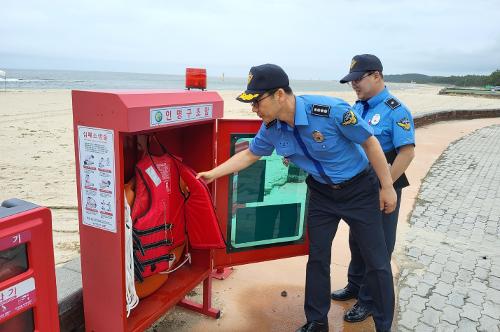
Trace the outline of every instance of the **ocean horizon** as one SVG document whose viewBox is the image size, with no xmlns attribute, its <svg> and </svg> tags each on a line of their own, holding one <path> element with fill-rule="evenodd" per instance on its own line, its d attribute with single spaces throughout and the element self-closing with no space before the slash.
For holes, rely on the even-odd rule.
<svg viewBox="0 0 500 332">
<path fill-rule="evenodd" d="M 2 69 L 6 74 L 6 79 L 0 78 L 0 89 L 17 90 L 71 89 L 91 90 L 98 89 L 169 89 L 185 89 L 185 75 L 139 73 L 92 71 L 62 70 L 6 69 Z M 290 85 L 294 91 L 351 91 L 350 87 L 335 80 L 314 80 L 290 80 Z M 243 90 L 247 83 L 247 78 L 213 76 L 207 75 L 207 90 Z M 410 88 L 414 86 L 413 84 L 397 83 L 390 83 L 391 89 Z"/>
</svg>

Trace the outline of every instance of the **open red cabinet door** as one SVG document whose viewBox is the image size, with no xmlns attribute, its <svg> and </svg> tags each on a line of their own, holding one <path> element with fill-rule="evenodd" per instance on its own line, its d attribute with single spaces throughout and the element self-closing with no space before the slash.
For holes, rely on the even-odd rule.
<svg viewBox="0 0 500 332">
<path fill-rule="evenodd" d="M 308 245 L 305 222 L 307 195 L 305 180 L 306 174 L 294 165 L 285 166 L 282 157 L 274 153 L 270 156 L 264 157 L 248 168 L 232 175 L 220 178 L 216 181 L 215 196 L 217 215 L 227 246 L 226 250 L 216 250 L 214 256 L 214 267 L 218 268 L 303 255 L 308 254 Z M 247 148 L 250 142 L 261 126 L 261 120 L 232 120 L 218 119 L 217 140 L 217 164 L 221 164 L 236 153 Z"/>
</svg>

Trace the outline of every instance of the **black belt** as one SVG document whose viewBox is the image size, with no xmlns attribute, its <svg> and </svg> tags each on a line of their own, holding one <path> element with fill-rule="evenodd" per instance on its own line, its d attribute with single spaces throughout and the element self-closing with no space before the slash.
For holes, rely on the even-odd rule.
<svg viewBox="0 0 500 332">
<path fill-rule="evenodd" d="M 367 175 L 368 175 L 371 170 L 371 166 L 368 166 L 368 167 L 356 175 L 349 179 L 343 182 L 337 184 L 333 184 L 329 185 L 329 187 L 335 190 L 343 189 L 344 188 L 355 182 L 359 179 Z"/>
</svg>

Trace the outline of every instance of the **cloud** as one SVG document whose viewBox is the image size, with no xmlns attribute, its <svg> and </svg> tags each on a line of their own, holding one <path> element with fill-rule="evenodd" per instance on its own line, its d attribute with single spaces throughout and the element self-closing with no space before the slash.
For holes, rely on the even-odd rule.
<svg viewBox="0 0 500 332">
<path fill-rule="evenodd" d="M 3 19 L 0 23 L 0 67 L 72 69 L 182 73 L 186 66 L 202 66 L 215 73 L 223 72 L 232 76 L 245 76 L 250 66 L 267 62 L 279 63 L 295 78 L 312 78 L 337 79 L 344 74 L 353 54 L 372 53 L 380 55 L 387 73 L 419 72 L 440 75 L 472 73 L 487 73 L 499 67 L 500 54 L 498 44 L 500 33 L 497 22 L 500 15 L 500 2 L 487 0 L 469 1 L 393 1 L 375 2 L 366 0 L 346 1 L 285 1 L 259 0 L 243 3 L 226 0 L 207 1 L 74 1 L 70 2 L 59 0 L 44 2 L 28 0 L 8 3 L 3 8 Z"/>
</svg>

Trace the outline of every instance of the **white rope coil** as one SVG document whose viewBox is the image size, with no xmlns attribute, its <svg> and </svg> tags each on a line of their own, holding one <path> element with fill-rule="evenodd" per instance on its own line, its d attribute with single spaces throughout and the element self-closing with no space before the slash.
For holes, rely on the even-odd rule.
<svg viewBox="0 0 500 332">
<path fill-rule="evenodd" d="M 124 210 L 125 220 L 125 274 L 126 278 L 125 282 L 126 286 L 126 303 L 127 317 L 129 317 L 131 310 L 137 306 L 139 302 L 139 298 L 137 295 L 135 287 L 134 262 L 133 253 L 132 221 L 131 214 L 131 210 L 126 198 L 126 194 L 124 194 L 125 199 L 124 200 L 125 212 Z"/>
</svg>

